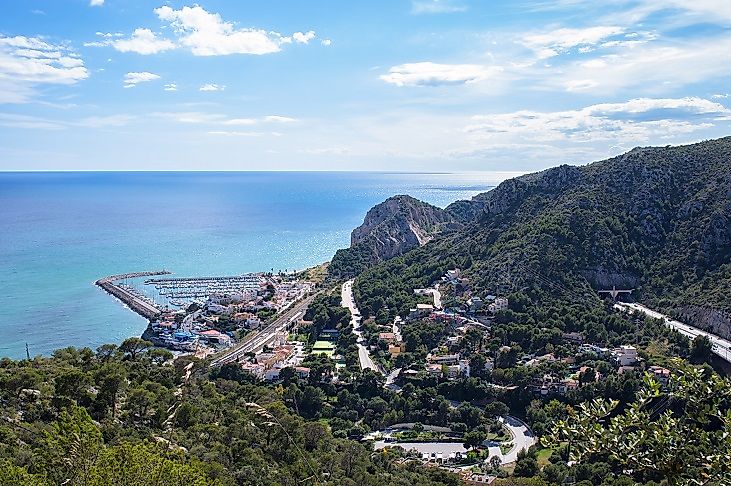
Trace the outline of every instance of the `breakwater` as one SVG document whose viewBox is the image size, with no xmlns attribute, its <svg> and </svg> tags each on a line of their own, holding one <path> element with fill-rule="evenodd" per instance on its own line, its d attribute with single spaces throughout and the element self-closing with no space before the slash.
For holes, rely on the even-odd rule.
<svg viewBox="0 0 731 486">
<path fill-rule="evenodd" d="M 152 276 L 167 275 L 172 273 L 162 269 L 161 271 L 137 272 L 108 276 L 96 281 L 95 284 L 111 295 L 117 298 L 125 304 L 132 310 L 142 316 L 150 320 L 154 320 L 161 314 L 161 310 L 147 299 L 138 294 L 132 289 L 127 286 L 122 286 L 117 283 L 121 280 L 125 280 L 135 278 Z"/>
</svg>

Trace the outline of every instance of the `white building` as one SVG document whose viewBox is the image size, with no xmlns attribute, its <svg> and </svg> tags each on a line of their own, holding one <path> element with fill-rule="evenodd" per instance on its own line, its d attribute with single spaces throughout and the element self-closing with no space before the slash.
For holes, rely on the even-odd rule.
<svg viewBox="0 0 731 486">
<path fill-rule="evenodd" d="M 630 345 L 624 345 L 619 348 L 613 350 L 612 355 L 619 366 L 631 366 L 635 364 L 638 360 L 637 351 L 635 347 Z"/>
<path fill-rule="evenodd" d="M 430 314 L 434 311 L 434 306 L 431 304 L 426 304 L 420 303 L 416 305 L 416 308 L 410 309 L 409 317 L 412 319 L 416 319 L 422 317 L 428 316 Z"/>
<path fill-rule="evenodd" d="M 455 268 L 457 269 L 448 270 L 445 275 L 445 280 L 452 282 L 456 282 L 459 278 L 461 273 L 459 268 Z"/>
<path fill-rule="evenodd" d="M 464 359 L 460 359 L 462 360 L 459 360 L 459 364 L 460 374 L 465 377 L 470 377 L 471 371 L 469 360 Z"/>
<path fill-rule="evenodd" d="M 488 306 L 488 310 L 493 313 L 496 313 L 503 310 L 507 310 L 509 305 L 508 299 L 504 297 L 498 297 Z"/>
<path fill-rule="evenodd" d="M 281 362 L 275 364 L 270 368 L 265 371 L 264 378 L 268 381 L 275 381 L 279 379 L 280 372 L 285 366 Z"/>
</svg>

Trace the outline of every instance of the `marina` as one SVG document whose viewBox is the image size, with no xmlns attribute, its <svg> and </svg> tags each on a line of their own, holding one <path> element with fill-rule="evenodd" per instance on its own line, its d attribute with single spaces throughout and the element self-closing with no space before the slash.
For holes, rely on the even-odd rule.
<svg viewBox="0 0 731 486">
<path fill-rule="evenodd" d="M 192 278 L 170 278 L 148 279 L 143 284 L 154 286 L 160 296 L 170 300 L 171 304 L 176 305 L 190 299 L 205 299 L 212 295 L 228 295 L 241 294 L 247 291 L 256 291 L 262 281 L 263 274 L 254 273 L 235 276 L 198 277 Z"/>
<path fill-rule="evenodd" d="M 304 312 L 313 290 L 313 283 L 297 279 L 293 274 L 253 273 L 231 276 L 175 277 L 161 277 L 172 274 L 166 270 L 113 275 L 97 280 L 96 284 L 130 309 L 150 321 L 142 337 L 158 346 L 181 352 L 193 352 L 202 357 L 214 352 L 229 349 L 240 337 L 247 338 L 223 357 L 240 357 L 239 347 L 245 352 L 260 351 L 283 334 Z"/>
</svg>

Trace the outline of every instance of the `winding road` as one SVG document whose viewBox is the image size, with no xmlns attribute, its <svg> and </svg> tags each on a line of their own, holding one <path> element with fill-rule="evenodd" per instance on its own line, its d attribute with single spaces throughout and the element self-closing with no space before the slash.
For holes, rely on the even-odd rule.
<svg viewBox="0 0 731 486">
<path fill-rule="evenodd" d="M 369 368 L 378 373 L 382 374 L 380 367 L 374 363 L 367 348 L 364 346 L 364 339 L 360 327 L 361 316 L 354 300 L 352 286 L 354 280 L 350 280 L 343 283 L 341 296 L 342 300 L 341 305 L 349 309 L 351 313 L 351 324 L 353 328 L 353 332 L 357 338 L 358 353 L 361 369 Z"/>
<path fill-rule="evenodd" d="M 517 418 L 509 416 L 500 419 L 501 423 L 511 436 L 512 447 L 506 454 L 502 453 L 498 442 L 486 441 L 482 444 L 489 450 L 488 458 L 495 456 L 499 457 L 503 466 L 517 461 L 518 453 L 523 449 L 527 450 L 538 441 L 527 425 Z M 366 437 L 374 437 L 379 436 L 380 440 L 373 442 L 376 450 L 388 447 L 400 446 L 407 450 L 415 450 L 422 454 L 441 454 L 446 460 L 451 454 L 459 452 L 463 454 L 467 452 L 463 444 L 459 442 L 395 442 L 385 440 L 392 437 L 395 431 L 391 430 L 370 434 Z"/>
</svg>

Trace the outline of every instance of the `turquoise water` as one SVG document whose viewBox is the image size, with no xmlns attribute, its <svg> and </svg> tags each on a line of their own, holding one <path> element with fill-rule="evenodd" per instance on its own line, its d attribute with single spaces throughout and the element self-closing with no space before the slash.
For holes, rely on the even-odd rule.
<svg viewBox="0 0 731 486">
<path fill-rule="evenodd" d="M 368 208 L 394 194 L 408 194 L 442 207 L 455 200 L 468 198 L 495 185 L 491 174 L 428 174 L 285 172 L 198 173 L 108 173 L 0 173 L 0 356 L 24 357 L 26 341 L 32 354 L 46 354 L 64 346 L 97 346 L 106 342 L 117 342 L 143 331 L 147 322 L 93 285 L 93 281 L 105 275 L 165 268 L 179 276 L 228 275 L 269 270 L 300 269 L 329 260 L 337 249 L 348 246 L 350 231 L 361 223 Z"/>
</svg>

